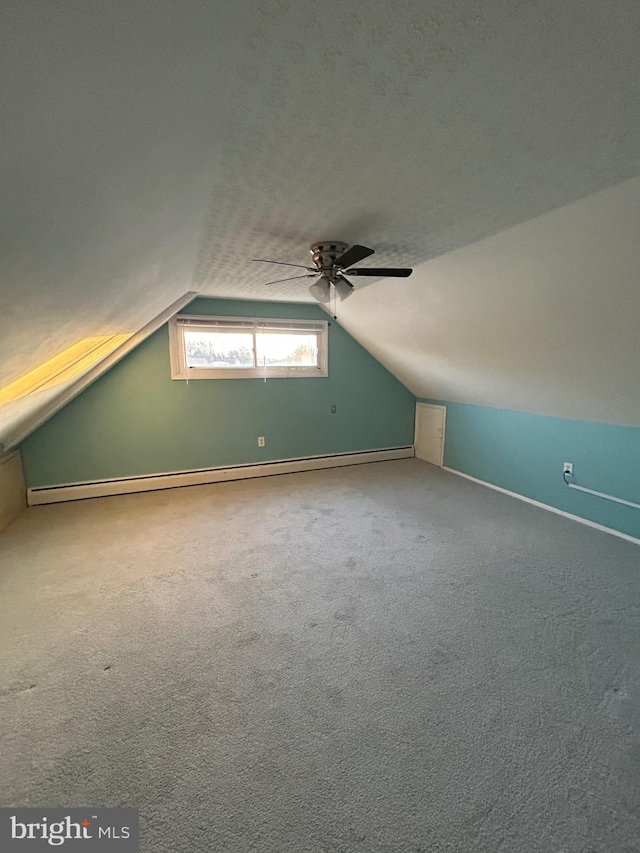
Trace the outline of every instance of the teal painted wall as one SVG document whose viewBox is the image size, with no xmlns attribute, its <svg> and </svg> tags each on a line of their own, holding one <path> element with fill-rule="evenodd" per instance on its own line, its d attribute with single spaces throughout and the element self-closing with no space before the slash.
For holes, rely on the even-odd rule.
<svg viewBox="0 0 640 853">
<path fill-rule="evenodd" d="M 569 489 L 562 480 L 563 462 L 574 462 L 574 483 L 632 501 L 640 504 L 640 428 L 574 420 L 437 400 L 423 400 L 446 406 L 445 466 L 640 539 L 640 510 L 617 504 Z"/>
<path fill-rule="evenodd" d="M 26 483 L 30 487 L 136 475 L 409 445 L 413 443 L 415 397 L 333 320 L 329 329 L 329 376 L 325 378 L 214 380 L 180 381 L 171 379 L 167 325 L 160 329 L 35 432 L 22 445 Z M 303 319 L 329 319 L 325 312 L 315 305 L 196 299 L 183 313 Z M 266 436 L 266 448 L 257 448 L 257 435 Z M 330 414 L 331 404 L 337 404 L 337 414 Z"/>
</svg>

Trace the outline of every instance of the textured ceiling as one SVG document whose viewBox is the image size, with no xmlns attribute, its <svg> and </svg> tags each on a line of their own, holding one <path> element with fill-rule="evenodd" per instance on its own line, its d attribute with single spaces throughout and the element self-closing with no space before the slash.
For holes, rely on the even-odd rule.
<svg viewBox="0 0 640 853">
<path fill-rule="evenodd" d="M 4 105 L 0 388 L 85 337 L 133 332 L 187 290 L 240 298 L 306 299 L 305 282 L 263 287 L 281 268 L 249 263 L 253 256 L 305 263 L 310 242 L 328 237 L 373 245 L 376 263 L 419 264 L 639 174 L 640 6 L 635 0 L 587 4 L 580 0 L 526 2 L 453 0 L 339 3 L 334 0 L 238 0 L 234 3 L 186 0 L 66 0 L 65 4 L 4 0 L 1 63 Z M 365 314 L 350 321 L 355 336 L 366 334 Z"/>
<path fill-rule="evenodd" d="M 271 269 L 246 263 L 251 256 L 303 262 L 310 241 L 328 237 L 373 245 L 384 264 L 416 264 L 575 200 L 640 172 L 640 115 L 635 107 L 640 90 L 640 55 L 638 51 L 639 4 L 530 3 L 406 2 L 397 3 L 314 4 L 283 4 L 256 22 L 233 80 L 234 109 L 228 119 L 223 160 L 213 174 L 212 201 L 197 262 L 195 286 L 208 292 L 264 298 L 263 282 L 281 277 Z M 272 295 L 294 298 L 307 290 L 302 282 L 275 287 Z"/>
<path fill-rule="evenodd" d="M 635 178 L 420 265 L 409 279 L 379 281 L 337 307 L 340 323 L 418 396 L 640 427 L 640 239 L 640 178 Z"/>
</svg>

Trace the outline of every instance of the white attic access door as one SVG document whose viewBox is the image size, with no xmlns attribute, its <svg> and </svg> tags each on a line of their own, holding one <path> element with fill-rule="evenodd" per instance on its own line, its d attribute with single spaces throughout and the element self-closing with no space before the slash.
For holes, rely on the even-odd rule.
<svg viewBox="0 0 640 853">
<path fill-rule="evenodd" d="M 446 407 L 437 405 L 422 403 L 416 403 L 416 409 L 414 446 L 415 444 L 415 457 L 442 468 L 444 455 L 444 439 L 446 416 Z"/>
</svg>

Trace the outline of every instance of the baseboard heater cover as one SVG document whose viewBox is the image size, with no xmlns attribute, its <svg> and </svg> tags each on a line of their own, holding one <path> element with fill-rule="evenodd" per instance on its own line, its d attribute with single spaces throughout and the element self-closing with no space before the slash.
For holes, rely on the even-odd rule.
<svg viewBox="0 0 640 853">
<path fill-rule="evenodd" d="M 414 457 L 414 446 L 400 447 L 322 456 L 304 457 L 260 463 L 182 471 L 49 486 L 27 488 L 27 504 L 31 506 L 84 499 L 207 484 L 323 469 Z"/>
<path fill-rule="evenodd" d="M 558 515 L 620 538 L 638 545 L 640 545 L 640 539 L 630 535 L 574 514 L 559 509 L 551 505 L 546 504 L 472 476 L 447 466 L 443 466 L 443 470 L 455 475 L 466 479 L 496 491 Z"/>
</svg>

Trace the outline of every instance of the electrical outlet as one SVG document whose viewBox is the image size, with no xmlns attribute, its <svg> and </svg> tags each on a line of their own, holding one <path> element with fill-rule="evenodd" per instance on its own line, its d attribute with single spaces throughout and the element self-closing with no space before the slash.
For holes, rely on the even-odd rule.
<svg viewBox="0 0 640 853">
<path fill-rule="evenodd" d="M 331 407 L 331 413 L 337 413 L 337 406 L 336 404 L 332 404 Z"/>
<path fill-rule="evenodd" d="M 265 437 L 263 436 L 259 436 L 258 439 L 258 447 L 264 447 L 265 445 Z"/>
<path fill-rule="evenodd" d="M 573 475 L 573 463 L 569 462 L 565 462 L 563 468 L 563 474 L 572 475 Z"/>
</svg>

